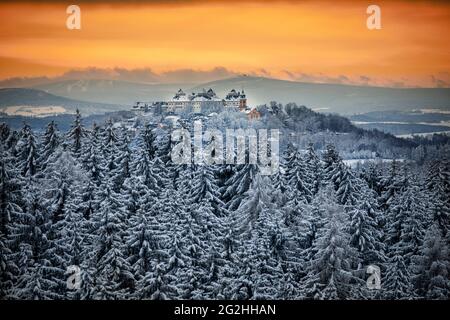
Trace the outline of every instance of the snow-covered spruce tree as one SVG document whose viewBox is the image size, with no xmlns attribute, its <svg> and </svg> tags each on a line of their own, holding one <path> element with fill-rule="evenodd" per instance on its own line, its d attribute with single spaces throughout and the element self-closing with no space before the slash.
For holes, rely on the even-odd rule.
<svg viewBox="0 0 450 320">
<path fill-rule="evenodd" d="M 344 205 L 347 210 L 349 210 L 355 206 L 358 200 L 359 188 L 358 184 L 359 182 L 357 178 L 353 174 L 350 168 L 345 165 L 341 160 L 334 168 L 335 169 L 330 172 L 331 176 L 331 182 L 334 184 L 336 192 L 336 196 L 340 204 Z"/>
<path fill-rule="evenodd" d="M 146 124 L 140 135 L 143 143 L 143 147 L 147 154 L 149 160 L 151 161 L 156 155 L 156 153 L 157 149 L 155 145 L 156 141 L 156 137 L 150 125 Z"/>
<path fill-rule="evenodd" d="M 326 180 L 330 181 L 334 171 L 335 167 L 341 160 L 341 159 L 338 153 L 333 145 L 330 144 L 326 146 L 326 150 L 323 155 L 322 159 L 323 163 L 323 178 Z"/>
<path fill-rule="evenodd" d="M 0 146 L 1 144 L 4 148 L 5 147 L 5 143 L 8 138 L 9 137 L 11 133 L 11 128 L 4 122 L 0 124 Z"/>
<path fill-rule="evenodd" d="M 185 202 L 184 197 L 179 194 L 179 192 L 170 187 L 164 189 L 157 203 L 156 212 L 160 212 L 159 226 L 160 224 L 162 234 L 169 239 L 175 239 L 164 242 L 168 244 L 164 249 L 169 258 L 168 263 L 164 268 L 167 272 L 167 276 L 172 279 L 170 283 L 176 287 L 176 292 L 171 292 L 169 296 L 178 298 L 191 299 L 197 299 L 204 298 L 205 290 L 204 286 L 207 284 L 207 271 L 209 264 L 207 258 L 207 248 L 216 245 L 210 241 L 220 237 L 220 223 L 217 218 L 213 213 L 213 209 L 209 202 L 201 201 L 200 204 L 192 204 Z"/>
<path fill-rule="evenodd" d="M 92 128 L 89 132 L 89 138 L 83 146 L 82 164 L 89 176 L 90 181 L 96 185 L 96 186 L 100 186 L 102 180 L 104 179 L 105 161 L 104 157 L 102 157 L 102 147 L 100 137 L 100 128 L 94 123 Z"/>
<path fill-rule="evenodd" d="M 317 251 L 317 240 L 319 235 L 329 219 L 329 212 L 332 212 L 334 207 L 338 204 L 333 187 L 329 185 L 320 189 L 318 193 L 314 196 L 310 206 L 305 207 L 305 227 L 306 227 L 304 239 L 298 239 L 302 241 L 300 244 L 304 249 L 303 256 L 308 261 L 312 261 L 313 258 Z"/>
<path fill-rule="evenodd" d="M 7 240 L 5 235 L 0 231 L 0 301 L 6 298 L 9 292 L 13 285 L 15 278 L 15 273 L 17 272 L 18 268 L 12 259 L 12 252 L 9 248 L 7 244 Z"/>
<path fill-rule="evenodd" d="M 13 218 L 22 213 L 23 197 L 21 190 L 22 184 L 19 171 L 14 164 L 14 158 L 0 146 L 0 233 L 6 237 L 10 234 L 8 229 Z"/>
<path fill-rule="evenodd" d="M 75 265 L 79 266 L 83 259 L 81 242 L 84 238 L 83 219 L 79 204 L 84 200 L 81 197 L 81 187 L 86 181 L 84 172 L 69 150 L 68 146 L 64 143 L 50 158 L 47 165 L 46 170 L 42 173 L 43 177 L 44 193 L 46 199 L 44 203 L 48 209 L 52 223 L 47 236 L 52 243 L 52 247 L 49 252 L 53 255 L 51 259 L 53 266 L 54 276 L 54 280 L 58 285 L 56 292 L 62 296 L 66 293 L 66 278 L 65 273 L 68 266 Z"/>
<path fill-rule="evenodd" d="M 229 279 L 225 279 L 224 269 L 228 267 L 228 261 L 224 258 L 222 253 L 219 250 L 223 249 L 219 246 L 218 248 L 212 242 L 211 245 L 207 246 L 207 251 L 209 247 L 209 251 L 205 252 L 205 259 L 204 263 L 205 269 L 203 280 L 197 295 L 202 297 L 204 299 L 223 299 L 223 284 Z"/>
<path fill-rule="evenodd" d="M 304 161 L 306 166 L 306 169 L 308 173 L 307 177 L 310 180 L 305 183 L 310 186 L 311 196 L 312 196 L 318 193 L 322 182 L 322 165 L 321 161 L 316 152 L 312 143 L 311 142 L 308 146 Z"/>
<path fill-rule="evenodd" d="M 379 200 L 380 206 L 383 211 L 387 212 L 395 195 L 401 188 L 402 181 L 401 172 L 401 167 L 398 161 L 394 159 L 391 163 L 387 174 L 381 177 L 380 186 L 381 194 Z"/>
<path fill-rule="evenodd" d="M 307 274 L 301 283 L 302 291 L 306 298 L 317 299 L 354 299 L 361 298 L 363 293 L 361 288 L 365 288 L 365 283 L 353 274 L 353 267 L 357 255 L 354 249 L 350 245 L 350 237 L 346 230 L 345 226 L 348 222 L 347 215 L 342 206 L 336 205 L 329 212 L 329 217 L 325 226 L 320 231 L 316 243 L 315 253 L 312 261 L 307 267 Z"/>
<path fill-rule="evenodd" d="M 20 138 L 16 146 L 18 159 L 17 158 L 17 163 L 21 173 L 24 177 L 28 176 L 32 176 L 36 174 L 37 170 L 38 159 L 37 140 L 30 126 L 25 123 L 20 133 Z"/>
<path fill-rule="evenodd" d="M 51 215 L 52 223 L 54 224 L 61 220 L 63 220 L 66 212 L 66 204 L 74 200 L 76 193 L 73 189 L 74 185 L 79 186 L 86 181 L 85 177 L 85 173 L 81 168 L 77 161 L 71 154 L 67 145 L 66 144 L 62 144 L 50 159 L 46 169 L 43 173 L 44 190 L 46 199 L 45 202 Z"/>
<path fill-rule="evenodd" d="M 447 234 L 450 230 L 450 162 L 446 159 L 440 159 L 432 162 L 429 167 L 426 179 L 426 189 L 429 196 L 429 200 L 433 219 L 438 225 L 443 232 L 443 234 Z"/>
<path fill-rule="evenodd" d="M 360 195 L 358 203 L 350 212 L 350 229 L 349 227 L 351 245 L 358 251 L 360 263 L 361 264 L 358 269 L 371 264 L 381 264 L 386 261 L 384 244 L 382 243 L 383 237 L 379 222 L 379 214 L 376 202 L 375 192 L 367 187 L 361 189 L 362 194 Z"/>
<path fill-rule="evenodd" d="M 326 151 L 323 156 L 323 166 L 324 182 L 332 185 L 336 192 L 336 196 L 340 204 L 345 206 L 346 210 L 351 209 L 357 202 L 358 187 L 359 181 L 353 174 L 350 168 L 346 166 L 335 149 L 333 145 L 328 145 Z"/>
<path fill-rule="evenodd" d="M 382 168 L 382 164 L 378 162 L 370 162 L 367 166 L 363 168 L 360 177 L 364 180 L 365 180 L 369 188 L 376 192 L 378 198 L 379 197 L 381 196 L 382 189 L 381 187 L 382 171 L 381 173 Z"/>
<path fill-rule="evenodd" d="M 236 260 L 239 277 L 234 280 L 232 297 L 242 299 L 277 299 L 277 288 L 283 277 L 283 265 L 287 264 L 286 251 L 285 232 L 280 224 L 281 214 L 271 201 L 271 196 L 272 191 L 270 179 L 257 174 L 254 180 L 252 186 L 246 194 L 247 199 L 242 202 L 236 214 L 235 222 L 240 233 L 243 244 L 240 248 L 241 252 L 237 255 L 241 258 Z M 249 259 L 243 259 L 244 256 Z"/>
<path fill-rule="evenodd" d="M 164 265 L 160 265 L 160 270 L 164 275 L 159 288 L 161 290 L 161 285 L 164 285 L 165 291 L 160 291 L 159 294 L 164 294 L 164 297 L 171 299 L 179 299 L 185 296 L 186 286 L 189 282 L 186 273 L 186 269 L 189 268 L 189 258 L 184 253 L 184 245 L 178 237 L 178 234 L 175 233 L 167 248 L 168 260 Z M 159 299 L 162 299 L 160 295 Z"/>
<path fill-rule="evenodd" d="M 105 176 L 108 176 L 108 179 L 110 179 L 113 172 L 119 165 L 117 160 L 118 154 L 118 147 L 117 149 L 118 139 L 116 130 L 111 119 L 110 119 L 105 123 L 105 127 L 102 133 L 102 146 L 103 154 L 105 162 Z"/>
<path fill-rule="evenodd" d="M 233 211 L 237 209 L 241 203 L 244 198 L 244 193 L 248 191 L 254 178 L 258 171 L 257 166 L 252 164 L 247 163 L 240 165 L 236 165 L 234 173 L 225 183 L 220 189 L 220 191 L 222 194 L 222 198 L 226 205 L 226 209 Z"/>
<path fill-rule="evenodd" d="M 401 255 L 407 266 L 409 266 L 411 256 L 416 255 L 422 243 L 425 232 L 425 227 L 431 222 L 431 218 L 425 204 L 426 198 L 420 189 L 417 181 L 411 177 L 405 179 L 403 183 L 402 189 L 393 199 L 388 214 L 386 228 L 386 238 L 388 254 L 392 257 L 394 254 Z"/>
<path fill-rule="evenodd" d="M 200 236 L 202 231 L 200 226 L 197 222 L 187 210 L 180 210 L 180 214 L 179 224 L 182 228 L 178 227 L 176 233 L 183 244 L 180 248 L 184 253 L 185 258 L 184 263 L 184 268 L 179 270 L 179 275 L 181 282 L 179 286 L 180 297 L 184 299 L 197 299 L 202 298 L 202 285 L 205 281 L 205 261 L 206 257 L 205 250 L 206 245 L 201 241 Z"/>
<path fill-rule="evenodd" d="M 175 184 L 178 178 L 179 170 L 183 166 L 175 165 L 172 161 L 171 156 L 171 152 L 173 148 L 173 143 L 172 138 L 170 132 L 160 130 L 157 131 L 158 135 L 154 145 L 156 146 L 156 156 L 151 161 L 156 174 L 161 178 L 160 182 L 162 187 L 175 187 Z"/>
<path fill-rule="evenodd" d="M 286 197 L 287 184 L 288 184 L 286 172 L 287 172 L 287 164 L 290 160 L 295 150 L 295 148 L 292 143 L 289 143 L 281 155 L 279 163 L 279 170 L 272 175 L 271 174 L 271 178 L 274 188 L 275 192 L 278 193 L 278 199 L 280 199 L 280 205 L 284 205 L 287 200 Z"/>
<path fill-rule="evenodd" d="M 86 131 L 82 123 L 82 119 L 80 111 L 77 108 L 75 118 L 70 130 L 67 134 L 67 138 L 70 142 L 71 150 L 76 158 L 79 158 L 81 151 L 82 151 L 83 139 L 86 135 Z"/>
<path fill-rule="evenodd" d="M 13 251 L 10 248 L 8 241 L 11 228 L 15 220 L 23 214 L 22 207 L 23 203 L 21 189 L 20 175 L 12 163 L 13 158 L 4 149 L 3 144 L 0 144 L 0 299 L 6 297 L 13 284 L 18 268 L 12 256 Z"/>
<path fill-rule="evenodd" d="M 111 186 L 107 185 L 103 193 L 103 198 L 100 204 L 98 212 L 94 217 L 94 221 L 96 230 L 93 249 L 89 256 L 93 261 L 95 268 L 93 276 L 95 278 L 95 282 L 92 295 L 94 299 L 123 299 L 127 297 L 130 289 L 134 287 L 133 275 L 131 267 L 126 258 L 123 238 L 126 227 L 126 217 L 122 198 L 112 190 Z"/>
<path fill-rule="evenodd" d="M 173 299 L 180 298 L 183 294 L 184 287 L 187 282 L 185 275 L 185 270 L 189 265 L 189 259 L 185 253 L 187 243 L 180 239 L 180 233 L 184 226 L 181 222 L 181 218 L 185 216 L 182 211 L 186 208 L 182 198 L 178 194 L 170 183 L 168 187 L 163 189 L 152 209 L 153 212 L 157 213 L 158 219 L 159 229 L 161 237 L 161 250 L 163 253 L 156 262 L 157 264 L 155 285 L 157 290 L 153 294 L 152 299 Z"/>
<path fill-rule="evenodd" d="M 151 272 L 147 272 L 143 278 L 139 281 L 138 281 L 136 293 L 148 299 L 155 300 L 165 300 L 174 299 L 174 297 L 177 297 L 177 288 L 175 284 L 177 281 L 176 277 L 171 274 L 172 269 L 169 269 L 170 264 L 166 260 L 164 257 L 162 260 L 156 260 L 155 266 Z"/>
<path fill-rule="evenodd" d="M 158 272 L 163 273 L 164 265 L 160 265 L 162 260 L 167 259 L 167 255 L 162 246 L 163 239 L 157 218 L 157 212 L 153 212 L 155 199 L 153 195 L 149 191 L 141 181 L 139 189 L 140 199 L 136 211 L 130 218 L 130 222 L 125 239 L 125 245 L 127 249 L 128 262 L 130 263 L 136 283 L 135 291 L 133 295 L 139 299 L 152 299 L 158 295 L 158 281 L 163 281 L 156 277 L 164 277 L 164 274 L 158 274 Z"/>
<path fill-rule="evenodd" d="M 189 195 L 188 195 L 190 203 L 208 203 L 212 208 L 212 213 L 218 217 L 222 217 L 227 215 L 224 202 L 220 199 L 221 193 L 220 195 L 219 189 L 215 175 L 215 172 L 213 167 L 209 165 L 198 165 L 193 172 L 193 174 L 189 190 Z"/>
<path fill-rule="evenodd" d="M 4 124 L 0 124 L 2 127 L 1 132 L 1 143 L 3 146 L 3 148 L 11 154 L 11 156 L 16 155 L 16 145 L 19 139 L 19 135 L 17 131 L 13 130 L 10 129 L 9 126 L 3 123 Z"/>
<path fill-rule="evenodd" d="M 234 293 L 234 289 L 233 285 L 236 274 L 239 270 L 237 268 L 237 264 L 240 260 L 238 258 L 240 242 L 239 241 L 239 235 L 234 226 L 235 224 L 230 214 L 229 216 L 222 218 L 222 236 L 218 242 L 218 252 L 223 259 L 223 265 L 221 264 L 219 268 L 219 272 L 220 276 L 217 283 L 212 284 L 216 290 L 217 288 L 216 284 L 219 286 L 216 296 L 217 299 L 230 299 Z"/>
<path fill-rule="evenodd" d="M 52 120 L 47 126 L 44 134 L 42 138 L 41 149 L 41 154 L 38 161 L 40 166 L 41 170 L 45 170 L 48 161 L 60 144 L 60 140 L 59 133 L 56 123 Z"/>
<path fill-rule="evenodd" d="M 422 245 L 420 248 L 418 255 L 412 257 L 412 269 L 413 277 L 418 296 L 428 299 L 441 299 L 445 300 L 450 298 L 450 282 L 449 278 L 450 270 L 450 254 L 449 249 L 441 234 L 441 230 L 436 221 L 428 230 Z"/>
<path fill-rule="evenodd" d="M 42 196 L 36 181 L 30 176 L 26 181 L 24 188 L 24 197 L 25 207 L 23 212 L 14 218 L 14 222 L 11 228 L 9 240 L 9 246 L 13 252 L 13 257 L 15 265 L 19 267 L 19 271 L 12 289 L 9 294 L 11 298 L 24 299 L 28 300 L 33 299 L 58 299 L 63 297 L 58 292 L 58 283 L 54 280 L 59 274 L 58 270 L 54 270 L 52 250 L 54 244 L 49 240 L 48 235 L 50 230 L 51 222 L 49 215 L 42 202 Z"/>
<path fill-rule="evenodd" d="M 117 165 L 111 173 L 112 182 L 114 191 L 120 193 L 120 191 L 123 186 L 124 181 L 132 175 L 130 174 L 131 168 L 131 151 L 129 147 L 130 140 L 126 129 L 122 129 L 117 144 L 117 150 L 118 152 L 115 160 Z"/>
<path fill-rule="evenodd" d="M 397 252 L 393 253 L 388 262 L 388 265 L 385 277 L 382 277 L 382 289 L 384 293 L 384 298 L 387 299 L 399 300 L 400 299 L 414 299 L 414 288 L 411 279 L 411 275 L 405 262 L 401 254 Z"/>
<path fill-rule="evenodd" d="M 160 174 L 160 169 L 164 165 L 158 158 L 154 158 L 154 160 L 150 161 L 147 151 L 141 147 L 137 150 L 136 155 L 132 160 L 131 165 L 132 170 L 134 176 L 139 177 L 150 192 L 153 192 L 155 196 L 160 192 L 160 188 L 164 185 L 164 178 Z M 124 184 L 129 184 L 129 181 Z M 130 185 L 131 189 L 134 186 Z M 158 167 L 159 164 L 161 167 Z"/>
<path fill-rule="evenodd" d="M 163 130 L 159 130 L 157 133 L 157 137 L 154 142 L 154 144 L 156 147 L 156 156 L 160 158 L 163 163 L 168 164 L 169 161 L 171 161 L 171 152 L 173 145 L 171 144 L 173 144 L 171 136 L 170 131 L 168 132 Z"/>
<path fill-rule="evenodd" d="M 85 221 L 90 221 L 98 208 L 99 202 L 98 196 L 100 192 L 98 187 L 90 178 L 84 185 L 80 187 L 81 191 L 81 200 L 78 205 L 78 211 L 80 211 Z"/>
<path fill-rule="evenodd" d="M 305 205 L 311 201 L 312 192 L 311 194 L 312 186 L 308 185 L 306 181 L 311 181 L 310 173 L 299 151 L 296 148 L 291 154 L 286 166 L 286 171 L 285 175 L 286 179 L 286 195 L 288 200 L 285 206 L 285 210 L 290 219 L 285 220 L 291 220 L 300 215 Z M 286 221 L 287 225 L 295 221 Z"/>
<path fill-rule="evenodd" d="M 58 222 L 55 226 L 57 237 L 54 242 L 55 244 L 51 251 L 54 256 L 55 273 L 59 271 L 59 278 L 54 278 L 58 285 L 60 294 L 70 299 L 80 299 L 80 292 L 67 290 L 66 285 L 67 276 L 66 272 L 70 266 L 75 266 L 79 267 L 83 264 L 85 257 L 84 247 L 90 243 L 86 241 L 86 230 L 84 227 L 84 221 L 82 216 L 75 205 L 71 205 L 66 212 L 64 219 Z"/>
</svg>

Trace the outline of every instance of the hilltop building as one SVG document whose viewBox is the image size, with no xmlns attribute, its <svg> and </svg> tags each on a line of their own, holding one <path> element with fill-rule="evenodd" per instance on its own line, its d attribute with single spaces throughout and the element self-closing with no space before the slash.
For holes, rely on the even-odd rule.
<svg viewBox="0 0 450 320">
<path fill-rule="evenodd" d="M 148 112 L 152 110 L 161 113 L 178 114 L 182 112 L 190 112 L 200 114 L 207 112 L 220 112 L 225 108 L 226 109 L 234 110 L 247 113 L 250 119 L 259 119 L 259 112 L 248 107 L 246 95 L 244 91 L 240 92 L 233 89 L 223 98 L 218 97 L 216 93 L 211 88 L 207 90 L 203 89 L 201 92 L 193 93 L 188 95 L 180 88 L 173 97 L 173 98 L 167 101 L 153 102 L 146 103 L 142 102 L 137 102 L 132 108 L 132 110 L 142 113 Z"/>
</svg>

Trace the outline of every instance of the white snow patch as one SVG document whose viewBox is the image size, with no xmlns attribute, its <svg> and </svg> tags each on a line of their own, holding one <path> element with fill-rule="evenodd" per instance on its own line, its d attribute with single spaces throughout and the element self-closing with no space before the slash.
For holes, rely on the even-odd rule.
<svg viewBox="0 0 450 320">
<path fill-rule="evenodd" d="M 65 113 L 69 113 L 64 107 L 60 106 L 8 106 L 4 111 L 6 114 L 11 115 L 29 116 L 34 117 L 43 117 L 60 114 Z"/>
</svg>

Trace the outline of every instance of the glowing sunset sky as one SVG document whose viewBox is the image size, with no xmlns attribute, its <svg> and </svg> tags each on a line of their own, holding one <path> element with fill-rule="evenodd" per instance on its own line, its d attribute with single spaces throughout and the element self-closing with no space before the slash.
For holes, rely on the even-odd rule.
<svg viewBox="0 0 450 320">
<path fill-rule="evenodd" d="M 273 76 L 277 78 L 331 82 L 336 79 L 352 83 L 387 85 L 402 83 L 408 86 L 450 86 L 450 4 L 443 2 L 398 1 L 394 2 L 334 1 L 173 1 L 142 1 L 138 3 L 98 2 L 92 3 L 72 1 L 81 7 L 82 30 L 69 30 L 65 28 L 67 2 L 54 1 L 28 2 L 0 2 L 0 78 L 44 76 L 57 76 L 69 70 L 92 67 L 137 69 L 148 68 L 157 73 L 182 69 L 209 70 L 219 66 L 233 72 Z M 366 8 L 371 3 L 380 5 L 382 12 L 382 30 L 367 30 L 366 25 Z"/>
</svg>

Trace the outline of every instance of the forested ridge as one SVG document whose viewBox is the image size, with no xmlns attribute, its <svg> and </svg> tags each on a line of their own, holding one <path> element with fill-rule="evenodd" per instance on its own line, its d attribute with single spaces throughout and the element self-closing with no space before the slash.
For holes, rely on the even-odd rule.
<svg viewBox="0 0 450 320">
<path fill-rule="evenodd" d="M 439 157 L 419 165 L 409 161 L 375 162 L 353 169 L 345 165 L 336 147 L 330 144 L 323 150 L 315 150 L 312 145 L 303 151 L 291 143 L 282 149 L 280 171 L 273 176 L 261 176 L 256 165 L 176 165 L 171 160 L 172 143 L 169 130 L 144 124 L 135 137 L 124 128 L 117 128 L 112 122 L 85 128 L 78 113 L 69 132 L 60 132 L 54 122 L 49 123 L 42 134 L 36 134 L 26 123 L 18 133 L 2 123 L 0 132 L 0 297 L 7 299 L 448 299 L 450 294 L 450 164 L 445 151 Z M 381 290 L 369 290 L 366 284 L 368 265 L 378 265 L 381 270 Z M 74 290 L 67 288 L 67 267 L 76 265 L 81 269 L 81 288 Z"/>
</svg>

